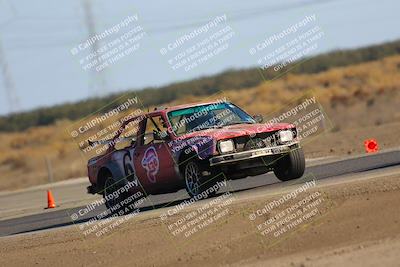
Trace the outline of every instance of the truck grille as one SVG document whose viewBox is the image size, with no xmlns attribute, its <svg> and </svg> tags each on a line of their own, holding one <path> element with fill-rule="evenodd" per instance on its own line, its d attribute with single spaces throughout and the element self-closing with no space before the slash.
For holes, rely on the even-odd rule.
<svg viewBox="0 0 400 267">
<path fill-rule="evenodd" d="M 236 147 L 236 151 L 239 152 L 256 149 L 260 148 L 276 146 L 277 144 L 277 135 L 276 137 L 277 130 L 276 132 L 262 133 L 257 134 L 253 137 L 249 136 L 244 136 L 238 137 L 233 139 L 235 143 Z"/>
</svg>

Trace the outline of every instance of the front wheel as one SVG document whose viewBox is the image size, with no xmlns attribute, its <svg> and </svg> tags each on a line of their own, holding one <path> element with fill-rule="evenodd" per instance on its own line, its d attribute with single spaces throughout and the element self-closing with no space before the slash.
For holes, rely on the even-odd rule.
<svg viewBox="0 0 400 267">
<path fill-rule="evenodd" d="M 296 148 L 283 157 L 278 160 L 276 164 L 274 169 L 274 173 L 279 180 L 283 181 L 287 181 L 299 178 L 304 174 L 305 168 L 305 160 L 304 153 L 302 148 Z"/>
<path fill-rule="evenodd" d="M 202 175 L 203 169 L 200 161 L 196 160 L 191 160 L 184 166 L 182 174 L 183 174 L 185 182 L 186 190 L 190 197 L 194 197 L 206 192 L 206 197 L 213 196 L 218 192 L 215 190 L 211 190 L 211 187 L 213 187 L 214 183 L 212 178 L 209 180 Z"/>
</svg>

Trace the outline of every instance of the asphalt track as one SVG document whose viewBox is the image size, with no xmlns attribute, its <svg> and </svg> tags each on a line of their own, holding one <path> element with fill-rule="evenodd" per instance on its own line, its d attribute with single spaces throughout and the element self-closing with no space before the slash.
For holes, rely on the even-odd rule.
<svg viewBox="0 0 400 267">
<path fill-rule="evenodd" d="M 75 207 L 75 208 L 60 210 L 0 221 L 0 237 L 29 232 L 56 228 L 71 225 L 75 223 L 82 223 L 87 221 L 101 212 L 106 210 L 105 206 L 98 207 L 95 212 L 91 212 L 79 218 L 74 223 L 71 219 L 71 214 L 76 213 L 86 206 Z M 400 150 L 395 150 L 381 153 L 368 155 L 350 159 L 332 162 L 311 166 L 307 166 L 304 177 L 313 177 L 318 180 L 343 175 L 362 172 L 399 165 L 400 165 Z M 272 173 L 267 174 L 228 182 L 228 187 L 230 192 L 235 192 L 257 188 L 279 182 Z M 162 207 L 176 205 L 189 198 L 183 189 L 176 193 L 152 196 L 143 205 L 140 209 L 143 212 Z"/>
</svg>

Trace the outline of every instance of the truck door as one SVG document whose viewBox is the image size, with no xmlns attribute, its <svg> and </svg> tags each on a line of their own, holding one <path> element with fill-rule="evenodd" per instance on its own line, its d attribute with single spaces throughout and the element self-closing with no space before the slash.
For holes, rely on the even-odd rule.
<svg viewBox="0 0 400 267">
<path fill-rule="evenodd" d="M 141 128 L 142 129 L 141 133 L 138 137 L 138 141 L 137 146 L 134 152 L 134 164 L 137 175 L 147 193 L 155 193 L 175 187 L 178 180 L 174 165 L 174 161 L 171 155 L 168 145 L 165 140 L 161 140 L 158 138 L 154 138 L 153 132 L 166 130 L 160 122 L 163 118 L 159 115 L 157 116 L 149 117 L 143 120 Z"/>
</svg>

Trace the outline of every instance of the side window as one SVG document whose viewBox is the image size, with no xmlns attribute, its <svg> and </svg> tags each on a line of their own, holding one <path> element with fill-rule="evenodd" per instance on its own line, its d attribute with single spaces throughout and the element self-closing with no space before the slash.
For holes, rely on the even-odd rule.
<svg viewBox="0 0 400 267">
<path fill-rule="evenodd" d="M 159 137 L 163 134 L 165 135 L 167 132 L 166 124 L 161 116 L 154 116 L 146 119 L 146 127 L 144 137 L 144 145 L 145 145 L 153 143 L 159 143 L 164 142 L 164 141 L 160 139 L 154 138 L 154 133 L 158 133 Z"/>
<path fill-rule="evenodd" d="M 186 129 L 186 123 L 181 123 L 181 121 L 185 121 L 183 120 L 187 118 L 182 115 L 180 116 L 174 116 L 169 118 L 170 120 L 170 122 L 173 128 L 175 128 L 175 132 L 178 136 L 179 135 L 183 134 L 187 132 Z"/>
<path fill-rule="evenodd" d="M 135 120 L 130 122 L 125 126 L 125 127 L 118 140 L 115 144 L 115 149 L 119 150 L 135 145 L 136 143 L 137 134 L 139 130 L 139 124 L 140 120 Z"/>
</svg>

